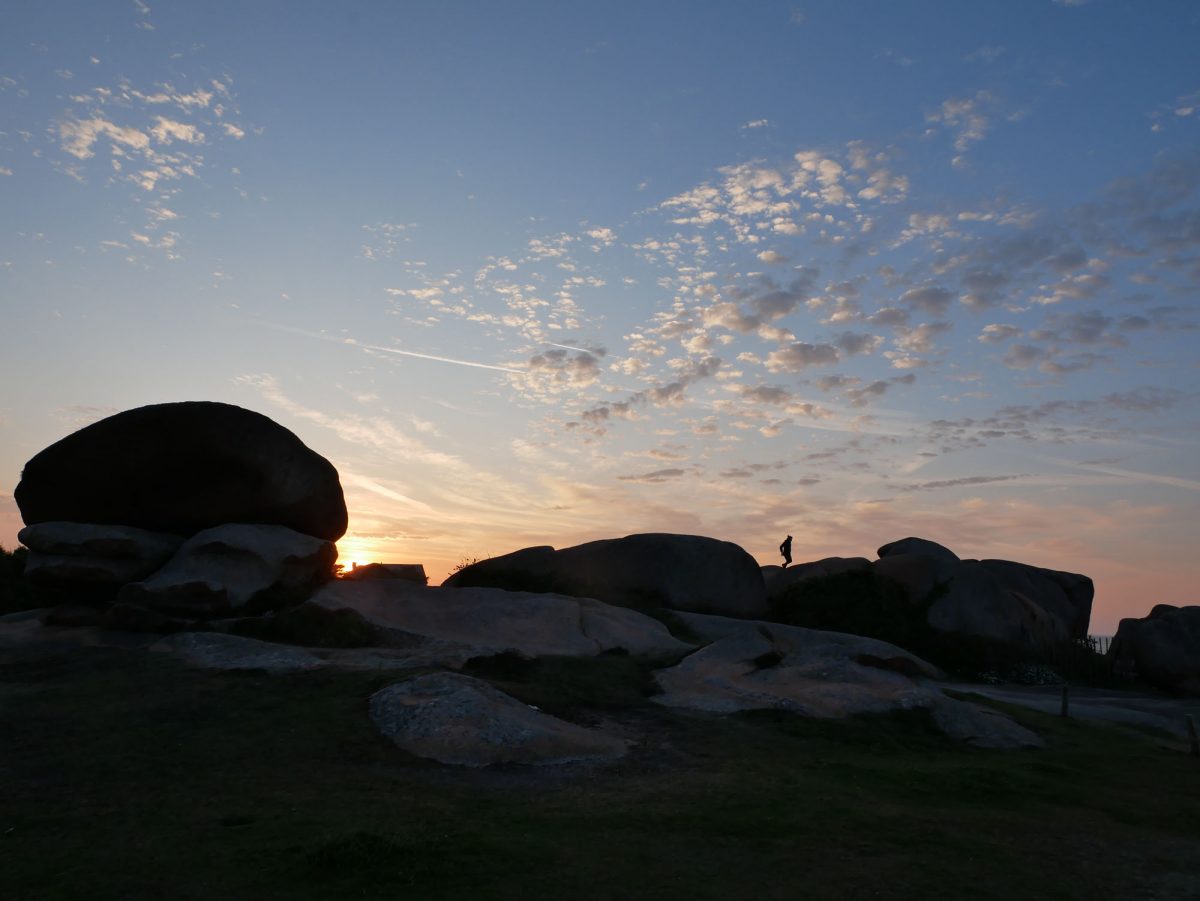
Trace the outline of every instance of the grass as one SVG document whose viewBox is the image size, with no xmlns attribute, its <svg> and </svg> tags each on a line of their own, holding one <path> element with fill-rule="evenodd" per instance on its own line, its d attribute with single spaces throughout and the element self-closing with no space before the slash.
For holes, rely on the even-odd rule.
<svg viewBox="0 0 1200 901">
<path fill-rule="evenodd" d="M 1200 885 L 1200 762 L 1143 735 L 1020 711 L 1016 715 L 1047 737 L 1048 747 L 1036 752 L 977 752 L 945 741 L 922 714 L 829 723 L 770 713 L 725 717 L 686 715 L 652 705 L 645 666 L 619 654 L 585 660 L 502 658 L 472 663 L 471 670 L 526 701 L 581 722 L 614 719 L 641 743 L 618 764 L 473 770 L 444 767 L 408 756 L 375 734 L 365 713 L 368 695 L 403 674 L 310 673 L 285 676 L 195 671 L 157 654 L 91 649 L 35 657 L 9 651 L 0 661 L 0 840 L 4 855 L 4 897 L 13 901 L 68 899 L 488 899 L 645 897 L 659 899 L 909 898 L 940 899 L 1194 897 Z"/>
</svg>

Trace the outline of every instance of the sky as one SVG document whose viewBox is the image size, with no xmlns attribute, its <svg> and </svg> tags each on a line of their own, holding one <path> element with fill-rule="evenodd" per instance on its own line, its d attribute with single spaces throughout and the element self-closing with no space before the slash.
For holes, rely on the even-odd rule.
<svg viewBox="0 0 1200 901">
<path fill-rule="evenodd" d="M 1197 603 L 1200 502 L 1200 64 L 1200 5 L 1190 1 L 982 0 L 978 2 L 204 2 L 48 2 L 5 5 L 0 19 L 0 544 L 13 548 L 21 522 L 12 495 L 25 460 L 70 432 L 117 411 L 162 401 L 217 400 L 257 410 L 289 428 L 339 469 L 351 517 L 341 562 L 423 562 L 434 584 L 463 560 L 647 531 L 701 534 L 737 542 L 766 565 L 791 533 L 795 560 L 874 555 L 880 545 L 912 534 L 940 542 L 965 558 L 1001 558 L 1087 574 L 1097 582 L 1091 631 L 1104 635 L 1158 603 Z"/>
</svg>

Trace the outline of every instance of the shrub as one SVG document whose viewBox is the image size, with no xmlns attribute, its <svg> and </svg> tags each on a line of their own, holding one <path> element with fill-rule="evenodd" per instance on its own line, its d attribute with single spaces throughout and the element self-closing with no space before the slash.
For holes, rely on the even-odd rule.
<svg viewBox="0 0 1200 901">
<path fill-rule="evenodd" d="M 23 575 L 28 552 L 27 548 L 19 547 L 12 551 L 7 551 L 0 545 L 0 614 L 8 613 L 32 609 L 40 606 L 34 596 L 30 585 Z"/>
</svg>

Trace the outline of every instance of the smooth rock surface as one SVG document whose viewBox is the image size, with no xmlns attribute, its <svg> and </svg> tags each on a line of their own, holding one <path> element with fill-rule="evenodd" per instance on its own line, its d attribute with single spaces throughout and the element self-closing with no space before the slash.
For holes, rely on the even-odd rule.
<svg viewBox="0 0 1200 901">
<path fill-rule="evenodd" d="M 930 707 L 934 722 L 941 732 L 951 738 L 975 747 L 1002 750 L 1043 747 L 1045 743 L 1038 735 L 996 710 L 968 702 L 943 696 Z"/>
<path fill-rule="evenodd" d="M 939 669 L 921 658 L 899 647 L 877 639 L 845 633 L 819 630 L 765 621 L 756 621 L 700 614 L 681 613 L 677 616 L 699 640 L 710 643 L 729 638 L 742 638 L 760 636 L 768 640 L 782 653 L 806 653 L 809 649 L 818 648 L 822 653 L 848 658 L 865 657 L 894 672 L 906 672 L 923 678 L 938 679 L 943 675 Z"/>
<path fill-rule="evenodd" d="M 929 603 L 927 622 L 940 631 L 1026 645 L 1030 645 L 1087 637 L 1094 590 L 1092 580 L 1084 575 L 1047 569 L 1007 560 L 963 560 L 942 545 L 923 539 L 909 537 L 880 547 L 880 558 L 870 565 L 874 573 L 902 584 L 911 604 Z"/>
<path fill-rule="evenodd" d="M 1001 714 L 947 697 L 931 680 L 940 675 L 937 669 L 902 649 L 874 639 L 763 622 L 747 622 L 718 617 L 679 614 L 695 633 L 714 642 L 685 658 L 676 666 L 655 672 L 655 678 L 663 693 L 652 700 L 662 705 L 718 713 L 763 709 L 783 710 L 810 717 L 833 718 L 916 709 L 930 710 L 936 725 L 950 737 L 981 748 L 1040 747 L 1042 739 Z"/>
<path fill-rule="evenodd" d="M 910 536 L 881 546 L 877 552 L 877 556 L 881 558 L 906 554 L 916 554 L 933 558 L 940 561 L 952 563 L 960 559 L 954 552 L 944 546 L 930 540 Z"/>
<path fill-rule="evenodd" d="M 37 588 L 68 592 L 74 588 L 93 586 L 115 590 L 119 586 L 148 576 L 165 564 L 184 541 L 180 536 L 126 526 L 68 522 L 47 522 L 25 527 L 18 534 L 18 540 L 30 550 L 23 574 Z"/>
<path fill-rule="evenodd" d="M 208 669 L 227 670 L 261 670 L 273 673 L 297 672 L 323 668 L 327 663 L 308 650 L 303 648 L 265 642 L 237 636 L 206 632 L 182 632 L 165 637 L 149 647 L 153 651 L 172 653 L 192 665 Z"/>
<path fill-rule="evenodd" d="M 985 561 L 963 560 L 953 566 L 943 594 L 935 599 L 928 611 L 928 623 L 941 631 L 988 638 L 1019 644 L 1037 644 L 1086 636 L 1087 624 L 1090 617 L 1090 592 L 1085 608 L 1073 606 L 1057 582 L 1047 574 L 1054 572 L 1004 561 Z M 1033 584 L 1044 590 L 1025 588 Z M 1073 574 L 1056 574 L 1068 578 Z"/>
<path fill-rule="evenodd" d="M 215 632 L 182 632 L 161 638 L 149 646 L 150 651 L 175 655 L 190 665 L 201 668 L 226 671 L 249 670 L 273 673 L 286 673 L 323 669 L 347 671 L 378 671 L 449 666 L 447 655 L 423 649 L 408 650 L 373 648 L 340 649 L 299 647 Z M 455 658 L 460 666 L 468 657 Z"/>
<path fill-rule="evenodd" d="M 346 530 L 347 513 L 338 474 L 330 462 L 304 445 L 296 435 L 261 414 L 223 403 L 186 402 L 147 406 L 119 413 L 83 428 L 44 449 L 27 462 L 14 495 L 24 521 L 30 525 L 55 521 L 125 525 L 186 536 L 225 523 L 255 523 L 280 525 L 335 542 Z"/>
<path fill-rule="evenodd" d="M 995 578 L 1003 590 L 1012 596 L 1030 601 L 1055 620 L 1056 634 L 1065 629 L 1065 637 L 1080 639 L 1087 638 L 1094 593 L 1094 582 L 1086 575 L 1048 569 L 1006 560 L 984 559 L 979 564 Z"/>
<path fill-rule="evenodd" d="M 377 729 L 402 749 L 417 756 L 447 764 L 479 767 L 503 763 L 546 765 L 585 760 L 614 759 L 624 755 L 627 749 L 623 740 L 549 716 L 501 692 L 483 681 L 452 673 L 432 673 L 388 686 L 370 697 L 369 714 Z"/>
<path fill-rule="evenodd" d="M 1155 606 L 1145 618 L 1122 618 L 1108 653 L 1117 662 L 1132 662 L 1140 675 L 1155 685 L 1174 691 L 1200 695 L 1200 606 L 1178 606 L 1162 604 Z"/>
<path fill-rule="evenodd" d="M 144 581 L 127 584 L 118 595 L 122 602 L 168 613 L 194 617 L 225 617 L 235 613 L 254 613 L 302 602 L 320 583 L 331 578 L 336 549 L 333 543 L 280 526 L 232 524 L 202 531 L 186 541 L 166 565 Z"/>
<path fill-rule="evenodd" d="M 446 587 L 492 587 L 563 594 L 597 599 L 621 606 L 657 605 L 670 609 L 753 618 L 767 614 L 766 592 L 760 567 L 744 549 L 732 543 L 706 537 L 660 533 L 647 533 L 591 542 L 555 551 L 547 546 L 528 548 L 468 566 L 444 581 Z"/>
<path fill-rule="evenodd" d="M 589 656 L 620 649 L 637 656 L 673 657 L 691 650 L 692 646 L 673 637 L 663 624 L 638 612 L 591 599 L 484 588 L 425 587 L 401 580 L 372 580 L 361 582 L 338 580 L 324 585 L 307 603 L 332 611 L 352 610 L 379 634 L 380 644 L 413 648 L 429 642 L 448 643 L 448 647 L 473 650 L 472 656 L 509 652 L 530 656 L 558 655 Z"/>
<path fill-rule="evenodd" d="M 828 557 L 821 560 L 791 565 L 786 568 L 776 565 L 762 567 L 762 573 L 767 592 L 769 598 L 774 599 L 798 582 L 810 579 L 865 569 L 871 567 L 871 561 L 861 557 Z"/>
</svg>

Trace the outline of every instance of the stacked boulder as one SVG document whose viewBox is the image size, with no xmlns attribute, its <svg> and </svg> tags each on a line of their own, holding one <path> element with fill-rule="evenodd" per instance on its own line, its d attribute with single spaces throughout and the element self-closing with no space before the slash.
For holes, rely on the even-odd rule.
<svg viewBox="0 0 1200 901">
<path fill-rule="evenodd" d="M 186 402 L 147 406 L 119 413 L 77 431 L 40 452 L 27 463 L 14 495 L 26 526 L 18 539 L 31 550 L 25 574 L 44 599 L 133 608 L 195 620 L 257 613 L 300 602 L 332 575 L 337 539 L 346 531 L 347 513 L 337 470 L 288 430 L 260 414 L 231 405 L 209 402 Z"/>
</svg>

